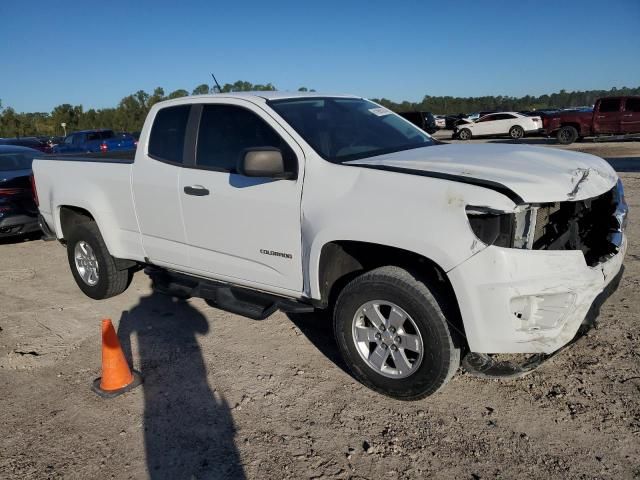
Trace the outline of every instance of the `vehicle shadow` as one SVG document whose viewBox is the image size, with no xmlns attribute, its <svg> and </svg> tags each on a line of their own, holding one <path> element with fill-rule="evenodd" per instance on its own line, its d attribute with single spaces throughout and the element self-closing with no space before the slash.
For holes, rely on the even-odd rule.
<svg viewBox="0 0 640 480">
<path fill-rule="evenodd" d="M 5 237 L 0 237 L 0 245 L 14 244 L 34 241 L 42 239 L 42 232 L 36 232 L 32 233 Z"/>
<path fill-rule="evenodd" d="M 343 360 L 335 340 L 330 315 L 324 311 L 318 311 L 311 313 L 285 313 L 292 322 L 309 340 L 320 352 L 339 368 L 349 375 L 353 376 Z"/>
<path fill-rule="evenodd" d="M 197 337 L 211 332 L 207 320 L 201 313 L 187 302 L 158 293 L 154 293 L 141 299 L 139 304 L 129 311 L 123 312 L 118 327 L 118 334 L 126 356 L 131 362 L 132 354 L 131 336 L 135 333 L 140 361 L 140 371 L 144 379 L 143 389 L 144 401 L 144 440 L 149 479 L 245 479 L 240 456 L 234 442 L 235 429 L 228 404 L 223 397 L 208 385 L 207 370 Z"/>
</svg>

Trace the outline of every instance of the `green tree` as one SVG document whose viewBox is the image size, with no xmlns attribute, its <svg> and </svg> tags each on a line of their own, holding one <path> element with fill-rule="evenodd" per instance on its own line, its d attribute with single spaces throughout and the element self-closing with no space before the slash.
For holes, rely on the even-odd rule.
<svg viewBox="0 0 640 480">
<path fill-rule="evenodd" d="M 147 108 L 150 109 L 154 104 L 164 100 L 166 99 L 164 89 L 160 87 L 156 87 L 152 95 L 150 95 L 146 103 Z"/>
<path fill-rule="evenodd" d="M 201 84 L 199 85 L 193 89 L 192 94 L 193 95 L 199 95 L 208 94 L 210 93 L 210 89 L 208 85 L 206 84 Z"/>
<path fill-rule="evenodd" d="M 19 135 L 20 124 L 20 120 L 14 109 L 10 107 L 8 107 L 3 110 L 2 116 L 0 119 L 0 137 L 14 137 Z"/>
<path fill-rule="evenodd" d="M 70 104 L 63 104 L 54 108 L 51 114 L 54 130 L 58 134 L 62 134 L 64 130 L 61 124 L 65 122 L 67 133 L 77 129 L 83 112 L 82 106 L 73 106 Z"/>
<path fill-rule="evenodd" d="M 188 91 L 187 91 L 183 89 L 179 89 L 170 93 L 167 98 L 169 99 L 173 99 L 187 96 L 189 95 Z"/>
<path fill-rule="evenodd" d="M 226 84 L 222 87 L 221 92 L 232 92 L 255 91 L 275 91 L 276 87 L 270 83 L 264 84 L 252 84 L 251 82 L 243 81 L 237 81 L 232 84 Z"/>
</svg>

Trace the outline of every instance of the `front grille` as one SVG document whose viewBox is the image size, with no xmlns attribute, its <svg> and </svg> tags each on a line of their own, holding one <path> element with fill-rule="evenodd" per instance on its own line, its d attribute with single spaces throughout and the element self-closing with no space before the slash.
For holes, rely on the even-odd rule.
<svg viewBox="0 0 640 480">
<path fill-rule="evenodd" d="M 624 223 L 619 214 L 624 203 L 624 197 L 617 191 L 622 186 L 618 186 L 598 197 L 579 201 L 567 201 L 541 205 L 537 210 L 533 244 L 533 249 L 554 250 L 582 250 L 588 265 L 592 266 L 596 265 L 617 252 L 620 245 L 618 239 L 614 234 L 621 232 Z M 622 217 L 626 217 L 626 203 Z"/>
</svg>

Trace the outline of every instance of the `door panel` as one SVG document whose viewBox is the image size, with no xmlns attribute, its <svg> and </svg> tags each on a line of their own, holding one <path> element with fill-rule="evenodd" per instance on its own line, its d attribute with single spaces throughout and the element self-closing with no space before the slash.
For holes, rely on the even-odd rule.
<svg viewBox="0 0 640 480">
<path fill-rule="evenodd" d="M 640 97 L 638 98 L 630 98 L 626 99 L 621 121 L 621 127 L 622 133 L 640 133 Z"/>
<path fill-rule="evenodd" d="M 594 119 L 593 123 L 594 127 L 594 133 L 604 133 L 613 134 L 620 133 L 621 127 L 622 114 L 620 110 L 621 104 L 621 99 L 609 99 L 605 98 L 599 103 L 598 110 L 594 112 Z"/>
<path fill-rule="evenodd" d="M 136 210 L 141 231 L 144 250 L 151 262 L 160 265 L 188 265 L 188 257 L 180 203 L 179 187 L 181 167 L 160 162 L 147 156 L 143 161 L 134 163 L 133 174 L 133 191 Z"/>
<path fill-rule="evenodd" d="M 181 187 L 183 214 L 189 247 L 191 268 L 219 275 L 298 291 L 302 291 L 301 258 L 300 192 L 296 181 L 251 178 L 231 173 L 192 169 L 185 169 L 181 177 Z M 190 195 L 184 192 L 184 188 L 200 186 L 209 191 L 208 195 Z"/>
<path fill-rule="evenodd" d="M 494 123 L 492 115 L 488 117 L 483 117 L 473 124 L 473 128 L 471 129 L 474 135 L 485 135 L 490 134 L 493 127 L 491 125 Z"/>
<path fill-rule="evenodd" d="M 302 151 L 286 132 L 265 112 L 257 106 L 242 100 L 222 99 L 217 102 L 203 105 L 195 161 L 196 165 L 183 169 L 179 186 L 191 268 L 218 278 L 243 281 L 298 292 L 302 291 L 301 230 L 300 218 L 303 159 Z M 290 153 L 298 171 L 297 180 L 276 180 L 265 178 L 251 178 L 235 173 L 235 167 L 244 147 L 280 146 L 283 141 L 282 149 Z"/>
<path fill-rule="evenodd" d="M 189 262 L 184 229 L 179 188 L 185 149 L 185 138 L 191 108 L 188 104 L 160 109 L 155 116 L 148 142 L 148 149 L 137 155 L 132 172 L 132 182 L 135 206 L 141 231 L 144 250 L 150 261 L 155 264 L 169 266 L 187 266 Z M 137 149 L 141 150 L 146 147 L 141 143 Z"/>
</svg>

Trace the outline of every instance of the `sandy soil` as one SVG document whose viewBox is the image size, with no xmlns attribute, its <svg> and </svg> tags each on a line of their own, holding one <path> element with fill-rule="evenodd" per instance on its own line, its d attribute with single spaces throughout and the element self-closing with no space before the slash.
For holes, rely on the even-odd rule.
<svg viewBox="0 0 640 480">
<path fill-rule="evenodd" d="M 313 315 L 291 319 L 280 312 L 259 323 L 214 309 L 199 300 L 180 302 L 152 293 L 147 278 L 139 272 L 127 293 L 101 303 L 82 296 L 68 270 L 65 250 L 56 242 L 30 241 L 0 244 L 0 478 L 32 479 L 53 478 L 196 478 L 307 479 L 452 478 L 640 478 L 640 242 L 640 173 L 624 173 L 623 177 L 631 210 L 629 232 L 630 246 L 620 287 L 601 309 L 600 326 L 526 378 L 513 381 L 482 381 L 460 371 L 443 391 L 421 402 L 398 402 L 367 390 L 345 372 L 327 324 Z M 145 385 L 115 399 L 105 400 L 92 393 L 89 386 L 100 370 L 100 318 L 112 317 L 134 366 L 144 375 Z M 638 156 L 638 143 L 632 156 Z"/>
</svg>

